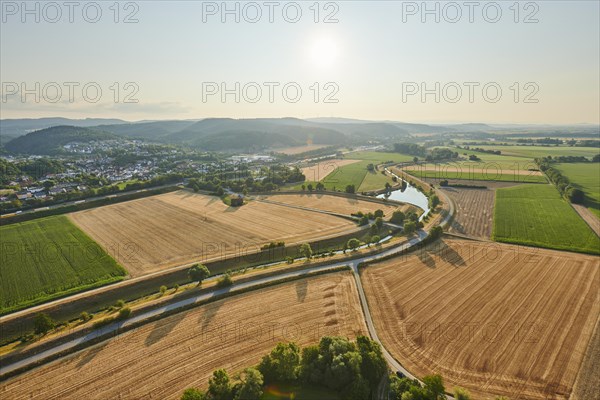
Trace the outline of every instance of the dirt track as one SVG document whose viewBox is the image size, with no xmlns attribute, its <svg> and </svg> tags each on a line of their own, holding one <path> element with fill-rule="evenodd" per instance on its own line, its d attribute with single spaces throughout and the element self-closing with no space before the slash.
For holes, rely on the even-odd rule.
<svg viewBox="0 0 600 400">
<path fill-rule="evenodd" d="M 457 240 L 446 240 L 410 255 L 367 267 L 361 274 L 379 336 L 389 351 L 410 371 L 418 376 L 437 373 L 443 376 L 447 389 L 457 385 L 468 388 L 475 398 L 487 398 L 493 395 L 505 395 L 512 399 L 568 398 L 570 394 L 594 327 L 600 314 L 600 259 L 596 257 L 491 243 Z"/>
<path fill-rule="evenodd" d="M 232 374 L 254 364 L 280 341 L 295 341 L 302 345 L 317 343 L 322 335 L 337 335 L 353 337 L 366 331 L 353 277 L 349 272 L 300 280 L 223 300 L 154 322 L 61 360 L 41 367 L 0 384 L 0 397 L 8 399 L 178 399 L 185 388 L 192 386 L 205 387 L 213 370 L 224 367 Z"/>
</svg>

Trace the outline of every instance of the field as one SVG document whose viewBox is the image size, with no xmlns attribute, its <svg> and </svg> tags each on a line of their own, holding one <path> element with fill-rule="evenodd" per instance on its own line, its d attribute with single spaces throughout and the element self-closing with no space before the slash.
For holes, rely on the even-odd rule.
<svg viewBox="0 0 600 400">
<path fill-rule="evenodd" d="M 311 208 L 331 212 L 349 215 L 358 211 L 366 213 L 375 211 L 379 209 L 383 210 L 385 215 L 385 219 L 391 217 L 393 211 L 399 209 L 405 212 L 414 207 L 407 205 L 403 205 L 399 207 L 395 204 L 385 204 L 330 195 L 313 193 L 314 194 L 290 195 L 272 195 L 264 197 L 268 200 L 292 205 Z"/>
<path fill-rule="evenodd" d="M 339 160 L 335 159 L 331 160 L 322 161 L 314 165 L 307 167 L 302 168 L 301 171 L 305 176 L 307 182 L 315 182 L 320 181 L 324 179 L 329 175 L 335 172 L 342 167 L 348 165 L 360 162 L 357 160 Z"/>
<path fill-rule="evenodd" d="M 451 188 L 445 188 L 444 192 L 454 201 L 456 213 L 449 231 L 470 236 L 489 239 L 492 232 L 495 191 L 491 189 L 473 189 Z"/>
<path fill-rule="evenodd" d="M 494 215 L 493 239 L 501 242 L 530 245 L 557 249 L 600 254 L 600 239 L 560 195 L 555 187 L 550 185 L 523 185 L 514 187 L 496 190 L 496 201 Z"/>
<path fill-rule="evenodd" d="M 600 219 L 600 164 L 596 163 L 564 163 L 562 164 L 557 164 L 556 168 L 571 181 L 572 184 L 584 191 L 586 198 L 585 205 Z"/>
<path fill-rule="evenodd" d="M 379 336 L 386 347 L 407 369 L 418 376 L 436 373 L 442 374 L 447 389 L 458 386 L 467 388 L 476 399 L 504 395 L 512 399 L 567 399 L 571 391 L 600 313 L 598 294 L 600 290 L 600 260 L 596 257 L 492 243 L 458 240 L 444 240 L 411 254 L 366 267 L 362 272 L 364 286 Z"/>
<path fill-rule="evenodd" d="M 180 191 L 70 214 L 70 218 L 82 229 L 106 249 L 117 249 L 116 258 L 134 277 L 195 261 L 206 261 L 230 255 L 242 256 L 257 251 L 263 245 L 273 241 L 284 241 L 288 244 L 336 236 L 358 229 L 353 222 L 333 216 L 261 202 L 252 202 L 241 207 L 228 207 L 219 198 L 197 194 L 186 191 Z"/>
<path fill-rule="evenodd" d="M 345 154 L 347 157 L 360 160 L 369 161 L 375 164 L 385 163 L 390 161 L 396 163 L 412 161 L 414 156 L 391 152 L 360 151 L 356 151 Z"/>
<path fill-rule="evenodd" d="M 514 145 L 504 146 L 482 145 L 484 146 L 477 145 L 476 147 L 482 148 L 488 150 L 500 150 L 502 154 L 519 156 L 533 158 L 549 156 L 584 156 L 590 158 L 599 153 L 600 149 L 596 147 L 581 147 L 559 146 L 522 146 Z"/>
<path fill-rule="evenodd" d="M 291 147 L 284 148 L 272 149 L 276 152 L 285 154 L 289 155 L 293 155 L 302 153 L 315 150 L 329 146 L 330 145 L 316 144 L 309 144 L 311 145 L 307 145 Z"/>
<path fill-rule="evenodd" d="M 461 163 L 439 164 L 425 164 L 417 167 L 413 166 L 405 168 L 406 172 L 416 177 L 428 179 L 467 180 L 516 182 L 521 183 L 547 183 L 546 178 L 538 171 L 531 171 L 520 169 L 503 169 L 501 165 L 496 163 L 484 164 L 486 163 L 473 163 L 463 162 Z"/>
<path fill-rule="evenodd" d="M 125 270 L 121 267 L 93 241 L 74 225 L 65 216 L 54 216 L 0 227 L 0 241 L 2 248 L 0 290 L 0 314 L 37 304 L 52 299 L 121 280 L 126 274 Z"/>
<path fill-rule="evenodd" d="M 280 341 L 294 341 L 303 346 L 318 343 L 322 335 L 338 335 L 353 338 L 366 332 L 353 276 L 349 273 L 339 273 L 299 280 L 225 299 L 162 319 L 121 335 L 116 338 L 1 383 L 0 394 L 7 399 L 114 399 L 118 398 L 135 399 L 147 398 L 164 399 L 178 399 L 187 387 L 206 388 L 213 370 L 224 367 L 232 375 L 249 366 L 254 365 Z"/>
</svg>

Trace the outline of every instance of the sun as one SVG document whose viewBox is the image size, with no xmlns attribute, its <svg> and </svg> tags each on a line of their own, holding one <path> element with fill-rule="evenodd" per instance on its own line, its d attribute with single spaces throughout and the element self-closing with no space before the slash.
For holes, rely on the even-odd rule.
<svg viewBox="0 0 600 400">
<path fill-rule="evenodd" d="M 328 68 L 334 65 L 339 53 L 339 47 L 337 43 L 330 37 L 322 37 L 315 39 L 310 48 L 310 58 L 312 63 L 316 66 L 320 68 Z"/>
</svg>

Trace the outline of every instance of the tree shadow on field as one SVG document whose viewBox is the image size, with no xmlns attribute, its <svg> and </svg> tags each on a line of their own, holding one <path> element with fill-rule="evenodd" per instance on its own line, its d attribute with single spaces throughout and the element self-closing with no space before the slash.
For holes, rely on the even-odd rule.
<svg viewBox="0 0 600 400">
<path fill-rule="evenodd" d="M 84 354 L 82 358 L 77 362 L 76 369 L 79 370 L 94 359 L 110 342 L 110 340 L 106 340 L 93 347 L 88 349 Z"/>
<path fill-rule="evenodd" d="M 455 250 L 451 247 L 446 244 L 442 239 L 439 243 L 438 251 L 437 253 L 442 260 L 456 267 L 466 266 L 466 262 L 460 254 L 460 253 Z"/>
<path fill-rule="evenodd" d="M 159 320 L 154 326 L 154 328 L 148 336 L 145 341 L 145 345 L 148 347 L 158 342 L 171 333 L 176 326 L 185 318 L 185 312 L 180 312 L 163 320 Z"/>
<path fill-rule="evenodd" d="M 204 306 L 205 311 L 200 317 L 198 322 L 202 324 L 202 331 L 204 332 L 209 326 L 218 312 L 222 306 L 223 302 L 217 301 Z"/>
<path fill-rule="evenodd" d="M 427 248 L 422 248 L 418 250 L 417 251 L 417 255 L 419 259 L 423 264 L 429 268 L 435 268 L 436 266 L 435 260 L 429 255 L 429 252 Z"/>
<path fill-rule="evenodd" d="M 306 298 L 307 290 L 308 283 L 306 279 L 300 279 L 296 284 L 296 290 L 297 298 L 299 302 L 304 302 L 305 298 Z"/>
</svg>

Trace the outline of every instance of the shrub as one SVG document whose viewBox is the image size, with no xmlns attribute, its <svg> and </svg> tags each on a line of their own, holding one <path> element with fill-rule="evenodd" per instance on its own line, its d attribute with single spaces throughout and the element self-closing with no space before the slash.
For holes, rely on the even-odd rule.
<svg viewBox="0 0 600 400">
<path fill-rule="evenodd" d="M 84 311 L 80 315 L 80 319 L 84 322 L 85 322 L 89 321 L 92 317 L 89 313 Z"/>
<path fill-rule="evenodd" d="M 230 274 L 228 273 L 226 273 L 219 279 L 216 285 L 216 287 L 221 288 L 228 287 L 233 285 L 233 281 Z"/>
<path fill-rule="evenodd" d="M 128 318 L 131 314 L 131 310 L 129 307 L 125 307 L 120 309 L 118 314 L 116 318 L 116 320 L 123 320 Z"/>
<path fill-rule="evenodd" d="M 159 288 L 161 296 L 165 294 L 167 291 L 167 286 L 163 285 Z"/>
<path fill-rule="evenodd" d="M 118 308 L 122 308 L 126 305 L 125 304 L 124 300 L 117 300 L 116 304 L 115 302 L 115 307 Z"/>
<path fill-rule="evenodd" d="M 381 239 L 379 235 L 375 235 L 371 237 L 371 243 L 378 243 Z"/>
<path fill-rule="evenodd" d="M 289 256 L 287 257 L 286 258 L 286 263 L 289 264 L 293 264 L 294 262 L 294 258 Z"/>
</svg>

